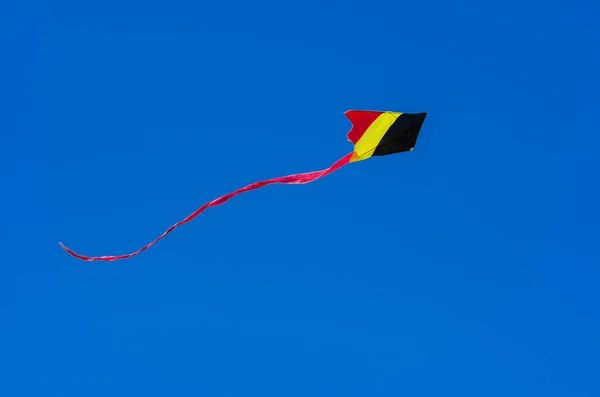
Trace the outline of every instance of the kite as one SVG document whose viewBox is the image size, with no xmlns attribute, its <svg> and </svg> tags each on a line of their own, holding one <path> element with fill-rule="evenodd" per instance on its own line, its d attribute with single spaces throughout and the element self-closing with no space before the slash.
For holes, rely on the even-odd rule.
<svg viewBox="0 0 600 397">
<path fill-rule="evenodd" d="M 59 241 L 60 246 L 73 257 L 87 261 L 114 261 L 133 257 L 146 250 L 161 240 L 176 228 L 191 221 L 206 209 L 223 204 L 236 195 L 272 184 L 304 184 L 312 182 L 329 174 L 348 164 L 364 160 L 374 156 L 383 156 L 413 150 L 427 113 L 407 113 L 387 111 L 349 110 L 344 113 L 352 125 L 351 129 L 347 134 L 347 140 L 354 144 L 354 150 L 338 160 L 328 168 L 318 171 L 284 176 L 256 182 L 208 202 L 183 219 L 169 227 L 165 232 L 156 239 L 133 253 L 123 255 L 90 257 L 76 253 Z"/>
</svg>

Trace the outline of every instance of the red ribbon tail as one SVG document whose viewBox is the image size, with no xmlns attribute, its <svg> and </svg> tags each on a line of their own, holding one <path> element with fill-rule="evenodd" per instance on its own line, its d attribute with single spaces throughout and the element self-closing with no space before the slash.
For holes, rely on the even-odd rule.
<svg viewBox="0 0 600 397">
<path fill-rule="evenodd" d="M 86 261 L 112 261 L 131 258 L 146 250 L 161 240 L 176 228 L 190 221 L 206 210 L 207 208 L 223 204 L 233 197 L 244 192 L 257 189 L 272 184 L 304 184 L 309 183 L 327 175 L 337 170 L 350 162 L 353 153 L 349 153 L 337 161 L 331 166 L 323 170 L 274 178 L 258 182 L 251 184 L 213 200 L 203 205 L 188 216 L 170 227 L 159 237 L 133 253 L 123 255 L 111 256 L 102 256 L 92 257 L 79 254 L 66 247 L 63 243 L 59 242 L 61 248 L 74 257 Z"/>
</svg>

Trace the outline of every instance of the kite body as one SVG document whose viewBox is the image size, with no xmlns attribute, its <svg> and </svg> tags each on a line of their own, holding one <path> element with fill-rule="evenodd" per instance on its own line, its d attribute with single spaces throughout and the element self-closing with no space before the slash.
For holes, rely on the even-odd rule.
<svg viewBox="0 0 600 397">
<path fill-rule="evenodd" d="M 350 161 L 355 162 L 367 159 L 373 156 L 381 156 L 413 150 L 419 133 L 427 113 L 412 114 L 396 112 L 359 111 L 351 110 L 345 113 L 354 126 L 347 136 L 349 141 L 354 144 L 354 153 Z"/>
<path fill-rule="evenodd" d="M 190 221 L 210 207 L 221 205 L 238 194 L 263 187 L 270 184 L 306 184 L 329 174 L 347 164 L 364 160 L 374 156 L 381 156 L 413 150 L 427 113 L 406 113 L 383 111 L 349 110 L 345 114 L 352 124 L 352 128 L 347 135 L 348 140 L 354 144 L 354 151 L 337 160 L 331 167 L 323 170 L 280 177 L 254 183 L 206 203 L 187 217 L 168 228 L 161 236 L 133 253 L 115 256 L 103 256 L 91 257 L 75 253 L 61 243 L 58 243 L 66 252 L 75 257 L 87 261 L 111 261 L 130 258 L 144 251 L 162 239 L 177 227 Z"/>
</svg>

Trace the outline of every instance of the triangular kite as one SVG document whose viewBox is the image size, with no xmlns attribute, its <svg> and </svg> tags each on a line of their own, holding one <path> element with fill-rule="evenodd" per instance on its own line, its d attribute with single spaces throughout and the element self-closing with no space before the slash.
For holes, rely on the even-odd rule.
<svg viewBox="0 0 600 397">
<path fill-rule="evenodd" d="M 61 247 L 72 256 L 87 261 L 111 261 L 130 258 L 139 254 L 158 242 L 177 227 L 189 222 L 208 208 L 222 204 L 238 194 L 263 187 L 272 184 L 305 184 L 316 180 L 337 170 L 347 164 L 364 160 L 374 156 L 381 156 L 413 150 L 427 113 L 405 113 L 386 111 L 378 111 L 350 110 L 344 113 L 353 125 L 347 136 L 348 140 L 354 144 L 354 150 L 337 161 L 327 169 L 307 173 L 288 175 L 254 183 L 218 198 L 203 205 L 187 217 L 171 226 L 158 238 L 133 253 L 123 255 L 90 257 L 78 254 L 60 243 Z"/>
</svg>

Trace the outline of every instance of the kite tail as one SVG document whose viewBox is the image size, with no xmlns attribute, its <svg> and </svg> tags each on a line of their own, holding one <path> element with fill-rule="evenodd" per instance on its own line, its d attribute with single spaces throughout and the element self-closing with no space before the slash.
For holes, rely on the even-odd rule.
<svg viewBox="0 0 600 397">
<path fill-rule="evenodd" d="M 207 208 L 220 205 L 226 202 L 233 197 L 241 193 L 260 188 L 267 185 L 274 184 L 305 184 L 314 181 L 331 173 L 349 163 L 352 157 L 353 153 L 349 153 L 337 161 L 329 168 L 323 170 L 274 178 L 254 183 L 246 186 L 209 202 L 202 206 L 185 218 L 171 226 L 160 236 L 155 240 L 136 251 L 129 254 L 114 256 L 107 256 L 91 257 L 77 254 L 60 242 L 59 245 L 68 253 L 74 257 L 87 261 L 111 261 L 131 258 L 146 250 L 161 240 L 176 228 L 192 220 L 207 209 Z"/>
</svg>

